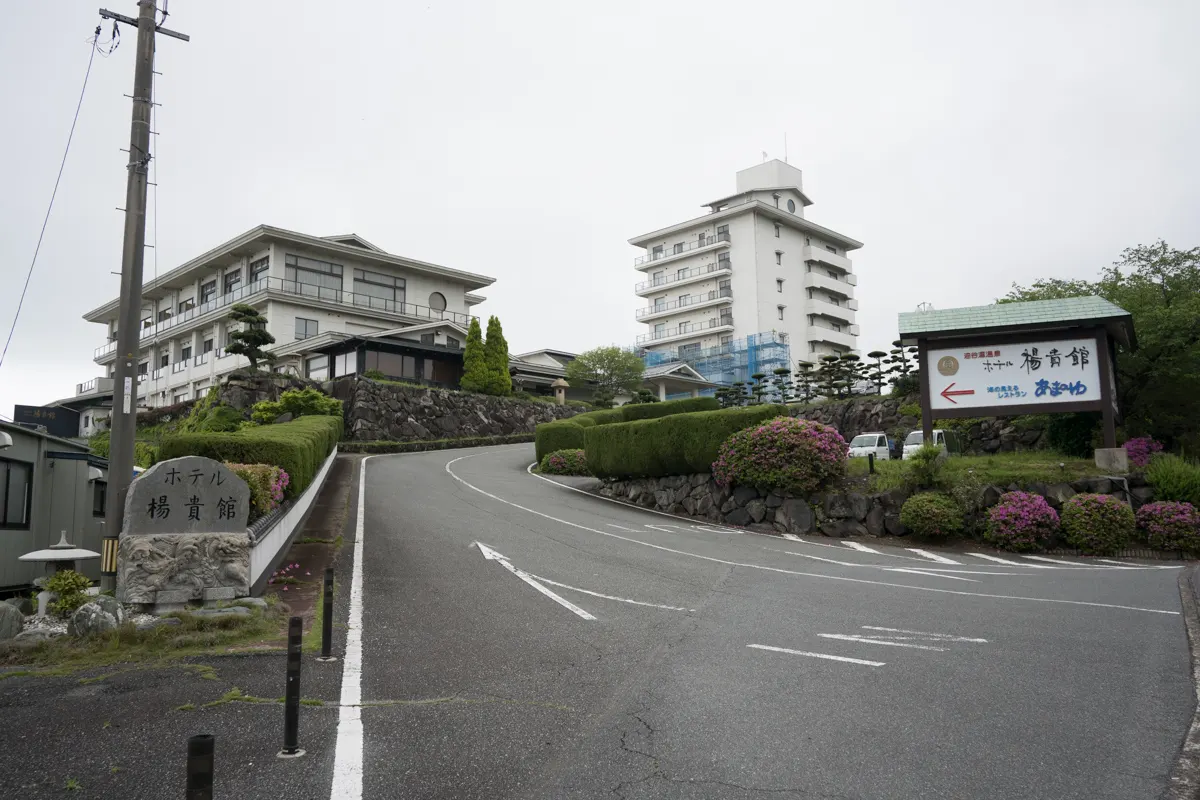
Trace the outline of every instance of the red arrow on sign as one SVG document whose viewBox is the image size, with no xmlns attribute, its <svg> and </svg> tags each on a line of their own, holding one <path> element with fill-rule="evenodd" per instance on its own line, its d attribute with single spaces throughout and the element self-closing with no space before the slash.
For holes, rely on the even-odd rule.
<svg viewBox="0 0 1200 800">
<path fill-rule="evenodd" d="M 955 404 L 958 402 L 953 399 L 954 396 L 971 395 L 975 394 L 975 390 L 959 390 L 951 391 L 956 384 L 954 381 L 939 394 L 952 403 Z"/>
</svg>

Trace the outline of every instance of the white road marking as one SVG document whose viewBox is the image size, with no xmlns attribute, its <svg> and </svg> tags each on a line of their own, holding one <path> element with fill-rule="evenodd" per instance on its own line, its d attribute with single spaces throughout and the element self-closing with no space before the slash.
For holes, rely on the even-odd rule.
<svg viewBox="0 0 1200 800">
<path fill-rule="evenodd" d="M 802 542 L 805 541 L 798 536 L 794 534 L 786 533 L 781 534 L 781 537 L 787 540 L 794 541 Z"/>
<path fill-rule="evenodd" d="M 675 533 L 664 526 L 658 526 L 646 524 L 645 526 L 646 528 L 674 535 L 672 534 Z"/>
<path fill-rule="evenodd" d="M 910 644 L 902 642 L 868 637 L 856 635 L 834 634 L 826 634 L 822 633 L 817 635 L 822 638 L 871 644 L 935 651 L 942 652 L 946 652 L 947 648 L 924 645 Z"/>
<path fill-rule="evenodd" d="M 363 794 L 364 746 L 361 703 L 362 695 L 361 680 L 362 676 L 363 570 L 366 469 L 370 456 L 361 461 L 357 503 L 355 540 L 353 548 L 352 571 L 349 589 L 349 608 L 341 687 L 339 717 L 335 749 L 335 761 L 330 796 L 331 800 L 361 800 Z"/>
<path fill-rule="evenodd" d="M 1110 564 L 1128 567 L 1143 567 L 1147 565 L 1125 562 L 1108 559 L 1099 558 L 1097 561 Z"/>
<path fill-rule="evenodd" d="M 854 541 L 843 541 L 842 544 L 852 549 L 862 552 L 876 554 L 881 554 L 880 551 Z"/>
<path fill-rule="evenodd" d="M 884 666 L 886 662 L 879 662 L 841 656 L 803 651 L 786 648 L 754 644 L 750 644 L 746 647 L 755 649 L 829 660 L 856 664 L 875 667 Z"/>
<path fill-rule="evenodd" d="M 907 550 L 932 561 L 939 563 L 954 565 L 958 565 L 961 563 L 956 561 L 922 549 L 914 548 L 904 548 Z"/>
<path fill-rule="evenodd" d="M 638 540 L 566 520 L 526 507 L 493 494 L 468 482 L 453 472 L 450 467 L 459 461 L 477 457 L 484 453 L 476 453 L 453 459 L 444 465 L 445 471 L 455 480 L 468 488 L 496 501 L 539 517 L 582 530 L 650 548 L 720 564 L 796 576 L 813 578 L 961 596 L 1078 606 L 1083 607 L 1112 609 L 1177 616 L 1182 612 L 1093 602 L 971 592 L 892 583 L 840 576 L 801 572 L 780 568 L 716 558 Z M 558 483 L 538 474 L 530 472 L 533 477 L 543 480 L 558 487 L 576 491 L 601 500 L 610 500 Z M 650 509 L 629 509 L 646 511 Z"/>
<path fill-rule="evenodd" d="M 475 542 L 477 547 L 487 560 L 495 560 L 513 574 L 543 594 L 584 619 L 594 621 L 596 618 L 588 612 L 577 606 L 548 589 L 536 580 L 529 574 L 511 564 L 505 556 L 497 551 L 481 542 Z"/>
<path fill-rule="evenodd" d="M 612 600 L 635 605 L 644 606 L 676 611 L 693 611 L 696 609 L 690 609 L 635 600 L 608 595 L 589 590 L 576 587 L 555 581 L 539 576 L 533 575 L 532 577 L 543 583 L 605 599 Z"/>
<path fill-rule="evenodd" d="M 926 637 L 951 641 L 982 643 L 986 643 L 988 639 L 964 637 L 950 634 L 935 633 L 876 626 L 862 626 L 862 630 L 872 630 Z"/>
<path fill-rule="evenodd" d="M 917 569 L 889 567 L 885 571 L 909 573 L 937 577 L 969 582 L 979 582 L 973 579 L 965 578 L 946 574 L 939 572 L 928 571 Z"/>
<path fill-rule="evenodd" d="M 775 550 L 775 552 L 779 552 L 797 557 L 806 558 L 812 560 L 844 566 L 850 567 L 865 566 L 863 565 L 831 559 L 821 557 L 805 553 L 800 553 L 789 551 Z"/>
<path fill-rule="evenodd" d="M 628 532 L 638 532 L 634 529 L 632 529 L 611 523 L 606 523 L 611 527 Z"/>
<path fill-rule="evenodd" d="M 983 559 L 997 563 L 1013 566 L 1017 566 L 1026 568 L 1055 569 L 1052 567 L 1042 565 L 1028 564 L 982 553 L 972 552 L 967 554 L 968 555 Z"/>
</svg>

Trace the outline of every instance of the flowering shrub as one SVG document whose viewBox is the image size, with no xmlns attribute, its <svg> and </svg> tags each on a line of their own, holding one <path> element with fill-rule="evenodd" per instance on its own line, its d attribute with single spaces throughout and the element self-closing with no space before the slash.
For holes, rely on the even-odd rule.
<svg viewBox="0 0 1200 800">
<path fill-rule="evenodd" d="M 904 502 L 900 514 L 900 522 L 914 534 L 924 537 L 942 537 L 961 532 L 964 525 L 964 514 L 956 501 L 947 495 L 935 493 L 921 493 L 913 496 Z"/>
<path fill-rule="evenodd" d="M 733 434 L 721 445 L 717 459 L 712 465 L 712 473 L 718 483 L 727 486 L 736 484 L 803 493 L 816 491 L 845 474 L 848 449 L 846 442 L 835 429 L 817 422 L 787 417 L 778 417 L 755 427 L 745 429 Z"/>
<path fill-rule="evenodd" d="M 1145 535 L 1149 546 L 1158 549 L 1192 551 L 1200 550 L 1200 514 L 1192 504 L 1185 502 L 1152 502 L 1142 506 L 1135 515 L 1137 529 Z"/>
<path fill-rule="evenodd" d="M 1060 519 L 1060 523 L 1067 542 L 1086 554 L 1111 555 L 1127 544 L 1134 532 L 1135 526 L 1135 514 L 1128 504 L 1111 495 L 1089 494 L 1078 494 L 1064 502 Z"/>
<path fill-rule="evenodd" d="M 1014 551 L 1033 551 L 1042 549 L 1059 527 L 1059 517 L 1042 496 L 1022 491 L 1014 491 L 1002 494 L 998 504 L 989 510 L 987 527 L 983 539 L 999 548 Z"/>
<path fill-rule="evenodd" d="M 248 520 L 252 523 L 277 508 L 284 498 L 285 491 L 290 483 L 290 477 L 286 471 L 277 466 L 264 464 L 239 464 L 226 462 L 224 465 L 245 481 L 249 486 L 251 493 L 251 507 Z"/>
<path fill-rule="evenodd" d="M 591 475 L 587 467 L 584 449 L 564 449 L 547 454 L 542 460 L 538 469 L 543 473 L 561 475 Z"/>
<path fill-rule="evenodd" d="M 1149 437 L 1138 437 L 1125 442 L 1124 447 L 1130 464 L 1143 469 L 1148 465 L 1152 455 L 1163 450 L 1162 444 Z"/>
</svg>

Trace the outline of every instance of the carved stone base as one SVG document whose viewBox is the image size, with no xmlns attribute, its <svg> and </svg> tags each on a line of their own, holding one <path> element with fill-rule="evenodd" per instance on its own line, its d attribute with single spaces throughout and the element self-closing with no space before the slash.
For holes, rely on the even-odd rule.
<svg viewBox="0 0 1200 800">
<path fill-rule="evenodd" d="M 121 536 L 118 552 L 118 573 L 117 596 L 123 602 L 129 603 L 182 606 L 185 602 L 213 599 L 227 595 L 234 597 L 249 594 L 250 542 L 248 533 L 236 533 L 152 534 Z"/>
</svg>

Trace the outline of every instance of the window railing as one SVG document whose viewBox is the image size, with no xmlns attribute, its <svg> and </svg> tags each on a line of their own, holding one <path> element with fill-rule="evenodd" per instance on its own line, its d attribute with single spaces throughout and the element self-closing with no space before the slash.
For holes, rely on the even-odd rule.
<svg viewBox="0 0 1200 800">
<path fill-rule="evenodd" d="M 688 296 L 686 299 L 657 304 L 637 310 L 635 317 L 639 318 L 680 308 L 684 308 L 724 298 L 732 298 L 732 293 L 730 287 Z"/>
<path fill-rule="evenodd" d="M 152 379 L 156 381 L 162 378 L 166 375 L 167 371 L 167 367 L 161 367 L 154 370 L 152 374 Z"/>
<path fill-rule="evenodd" d="M 636 341 L 638 344 L 672 338 L 682 335 L 703 332 L 715 328 L 733 326 L 733 319 L 731 315 L 723 315 L 717 318 L 713 318 L 704 323 L 682 324 L 675 327 L 638 336 Z"/>
<path fill-rule="evenodd" d="M 730 260 L 722 260 L 714 264 L 683 270 L 669 276 L 665 275 L 659 278 L 636 284 L 635 291 L 640 292 L 654 287 L 667 286 L 671 284 L 689 280 L 717 272 L 732 271 Z"/>
<path fill-rule="evenodd" d="M 171 364 L 171 370 L 172 374 L 182 372 L 186 370 L 188 366 L 188 360 L 180 360 Z"/>
<path fill-rule="evenodd" d="M 210 356 L 210 352 L 205 352 L 207 353 L 202 353 L 194 358 L 194 366 L 200 366 L 208 363 Z"/>
<path fill-rule="evenodd" d="M 245 300 L 258 293 L 268 291 L 322 300 L 333 303 L 429 321 L 446 321 L 468 326 L 473 316 L 465 313 L 435 310 L 429 307 L 365 295 L 343 290 L 331 289 L 301 282 L 269 277 L 239 287 L 233 291 L 197 305 L 162 322 L 143 329 L 140 333 L 140 341 L 162 335 L 173 328 Z M 93 358 L 99 358 L 115 352 L 117 344 L 113 341 L 96 349 Z"/>
<path fill-rule="evenodd" d="M 714 245 L 723 242 L 730 242 L 730 235 L 726 232 L 706 237 L 702 240 L 698 238 L 684 243 L 677 249 L 678 245 L 673 246 L 671 250 L 666 250 L 652 253 L 635 259 L 634 263 L 635 267 L 692 251 L 698 249 Z"/>
</svg>

